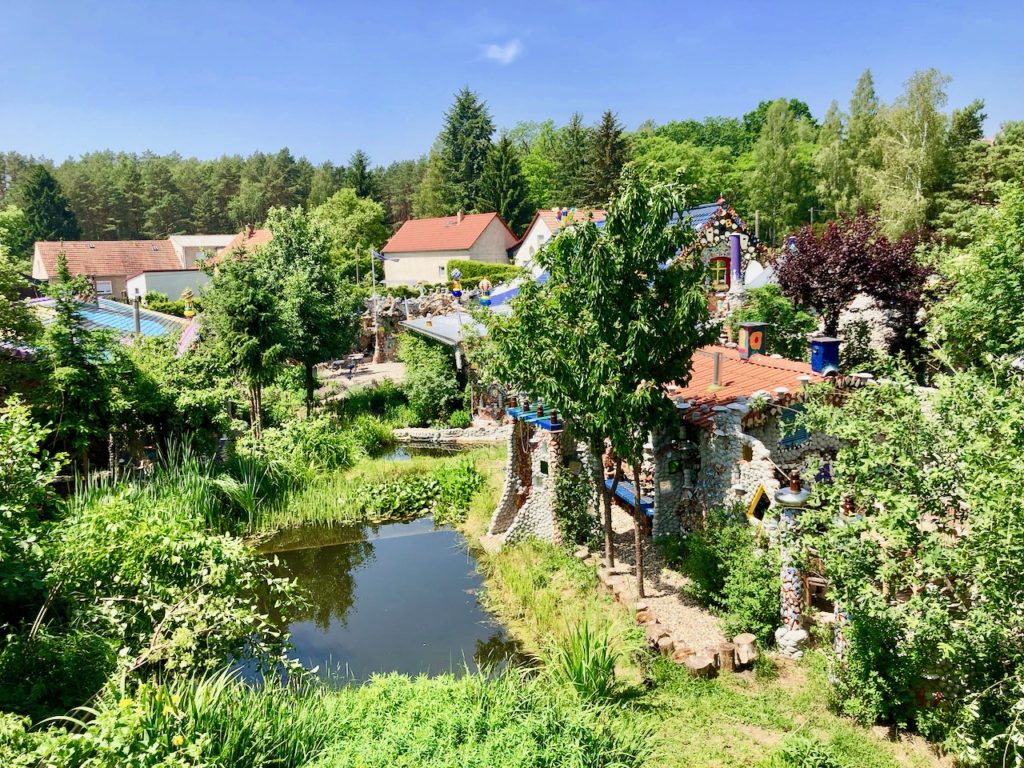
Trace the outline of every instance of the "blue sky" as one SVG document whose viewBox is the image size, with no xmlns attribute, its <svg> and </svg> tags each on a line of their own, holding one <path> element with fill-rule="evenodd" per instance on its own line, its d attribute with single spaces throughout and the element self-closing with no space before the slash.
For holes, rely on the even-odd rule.
<svg viewBox="0 0 1024 768">
<path fill-rule="evenodd" d="M 630 129 L 649 117 L 657 122 L 710 115 L 742 115 L 763 98 L 801 97 L 819 117 L 834 97 L 845 104 L 861 70 L 871 67 L 882 99 L 893 99 L 913 70 L 935 66 L 951 76 L 950 107 L 981 97 L 986 101 L 990 134 L 1006 119 L 1024 119 L 1024 2 L 874 2 L 571 2 L 529 3 L 441 2 L 250 2 L 4 0 L 0 15 L 0 148 L 61 159 L 95 149 L 173 151 L 202 158 L 286 147 L 313 160 L 344 162 L 355 148 L 364 148 L 378 164 L 415 156 L 428 150 L 455 91 L 467 84 L 486 100 L 499 127 L 550 117 L 561 123 L 575 110 L 592 123 L 610 106 Z"/>
</svg>

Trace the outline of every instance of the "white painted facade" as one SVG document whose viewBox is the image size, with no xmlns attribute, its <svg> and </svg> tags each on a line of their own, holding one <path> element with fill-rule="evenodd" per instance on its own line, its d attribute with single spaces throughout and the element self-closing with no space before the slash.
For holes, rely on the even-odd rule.
<svg viewBox="0 0 1024 768">
<path fill-rule="evenodd" d="M 552 238 L 553 234 L 546 221 L 542 217 L 537 216 L 522 239 L 521 243 L 515 254 L 514 261 L 517 267 L 526 267 L 532 263 L 537 252 Z"/>
<path fill-rule="evenodd" d="M 194 295 L 198 296 L 202 287 L 208 284 L 211 280 L 210 276 L 201 270 L 193 269 L 184 270 L 143 272 L 128 279 L 127 284 L 127 290 L 129 298 L 137 296 L 145 297 L 148 292 L 153 291 L 161 293 L 172 301 L 180 299 L 182 292 L 187 288 L 191 289 Z"/>
<path fill-rule="evenodd" d="M 508 264 L 508 250 L 516 241 L 501 221 L 496 216 L 469 249 L 408 252 L 387 252 L 384 264 L 384 284 L 389 286 L 443 283 L 447 281 L 447 265 L 450 260 L 468 260 L 499 264 Z"/>
<path fill-rule="evenodd" d="M 208 253 L 217 254 L 233 241 L 235 234 L 200 234 L 198 235 L 172 235 L 168 238 L 176 254 L 184 269 L 193 269 L 197 259 L 203 257 Z"/>
</svg>

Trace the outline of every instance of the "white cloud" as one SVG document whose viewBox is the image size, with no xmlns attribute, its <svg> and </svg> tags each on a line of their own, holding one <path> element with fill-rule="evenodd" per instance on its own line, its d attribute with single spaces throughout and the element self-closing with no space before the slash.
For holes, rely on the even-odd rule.
<svg viewBox="0 0 1024 768">
<path fill-rule="evenodd" d="M 497 62 L 502 65 L 506 65 L 510 64 L 518 58 L 522 51 L 522 43 L 517 39 L 513 39 L 503 45 L 493 44 L 487 45 L 484 50 L 484 56 L 488 59 Z"/>
</svg>

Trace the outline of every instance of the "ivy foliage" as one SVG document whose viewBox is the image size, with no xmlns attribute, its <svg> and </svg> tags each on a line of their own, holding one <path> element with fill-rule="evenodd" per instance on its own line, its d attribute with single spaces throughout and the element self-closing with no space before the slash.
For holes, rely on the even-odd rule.
<svg viewBox="0 0 1024 768">
<path fill-rule="evenodd" d="M 406 366 L 406 373 L 402 388 L 419 425 L 427 425 L 446 422 L 450 415 L 461 405 L 462 393 L 458 380 L 452 351 L 438 343 L 430 341 L 411 333 L 402 333 L 399 339 L 398 357 Z"/>
</svg>

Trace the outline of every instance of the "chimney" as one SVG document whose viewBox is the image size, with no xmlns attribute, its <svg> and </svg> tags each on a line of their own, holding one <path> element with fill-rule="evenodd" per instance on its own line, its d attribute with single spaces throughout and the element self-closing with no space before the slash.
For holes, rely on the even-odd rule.
<svg viewBox="0 0 1024 768">
<path fill-rule="evenodd" d="M 460 208 L 457 213 L 457 224 L 461 224 L 463 219 L 463 212 Z"/>
<path fill-rule="evenodd" d="M 740 322 L 739 326 L 738 349 L 740 358 L 745 360 L 756 354 L 766 355 L 767 330 L 770 324 L 762 322 Z"/>
<path fill-rule="evenodd" d="M 824 376 L 837 374 L 839 370 L 839 352 L 841 339 L 830 337 L 821 336 L 810 339 L 810 349 L 811 367 L 814 372 Z"/>
<path fill-rule="evenodd" d="M 708 391 L 716 391 L 722 389 L 721 380 L 721 352 L 715 351 L 713 354 L 713 368 L 712 383 Z"/>
</svg>

